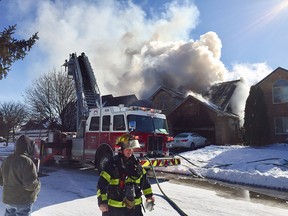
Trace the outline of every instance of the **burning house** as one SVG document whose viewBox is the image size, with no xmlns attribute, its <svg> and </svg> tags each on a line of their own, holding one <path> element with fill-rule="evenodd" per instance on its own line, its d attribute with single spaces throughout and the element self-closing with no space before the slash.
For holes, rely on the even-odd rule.
<svg viewBox="0 0 288 216">
<path fill-rule="evenodd" d="M 170 134 L 175 135 L 181 132 L 196 132 L 205 137 L 212 143 L 221 145 L 222 144 L 235 144 L 240 142 L 239 131 L 239 116 L 231 112 L 231 106 L 230 101 L 239 81 L 239 80 L 234 81 L 214 84 L 211 89 L 203 96 L 191 93 L 186 96 L 183 93 L 164 87 L 159 88 L 151 97 L 153 108 L 162 109 L 167 116 Z M 209 96 L 210 100 L 207 99 Z"/>
</svg>

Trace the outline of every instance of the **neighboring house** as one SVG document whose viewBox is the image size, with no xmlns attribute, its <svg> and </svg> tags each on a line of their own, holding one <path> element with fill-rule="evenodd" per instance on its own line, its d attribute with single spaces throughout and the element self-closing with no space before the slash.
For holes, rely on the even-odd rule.
<svg viewBox="0 0 288 216">
<path fill-rule="evenodd" d="M 39 120 L 30 119 L 26 124 L 21 126 L 20 131 L 33 130 L 40 130 L 44 129 L 44 130 L 48 128 L 49 121 L 50 120 L 46 118 L 44 119 L 39 122 Z"/>
<path fill-rule="evenodd" d="M 263 92 L 267 108 L 267 112 L 269 121 L 270 129 L 270 140 L 267 140 L 267 144 L 276 143 L 285 141 L 288 137 L 288 70 L 283 68 L 279 67 L 255 85 L 261 88 Z"/>
</svg>

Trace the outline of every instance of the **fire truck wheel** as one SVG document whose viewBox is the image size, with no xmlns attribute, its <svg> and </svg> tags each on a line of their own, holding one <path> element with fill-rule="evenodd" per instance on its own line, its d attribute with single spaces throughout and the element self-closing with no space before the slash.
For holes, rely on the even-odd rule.
<svg viewBox="0 0 288 216">
<path fill-rule="evenodd" d="M 104 169 L 105 165 L 109 159 L 110 160 L 112 157 L 112 153 L 106 150 L 107 151 L 104 151 L 99 154 L 98 155 L 96 167 L 97 167 L 99 174 L 100 174 L 103 169 Z"/>
</svg>

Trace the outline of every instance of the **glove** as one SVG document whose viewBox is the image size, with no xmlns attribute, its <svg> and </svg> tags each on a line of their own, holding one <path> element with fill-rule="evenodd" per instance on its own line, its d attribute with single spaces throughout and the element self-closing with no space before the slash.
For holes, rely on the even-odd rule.
<svg viewBox="0 0 288 216">
<path fill-rule="evenodd" d="M 127 208 L 130 209 L 134 208 L 135 204 L 135 200 L 131 201 L 129 199 L 125 197 L 123 200 L 123 203 L 125 203 Z"/>
<path fill-rule="evenodd" d="M 154 201 L 155 203 L 155 198 L 153 197 L 148 197 L 150 198 L 146 198 L 145 208 L 149 211 L 152 211 L 154 208 L 154 204 L 155 206 Z"/>
<path fill-rule="evenodd" d="M 147 197 L 146 200 L 146 202 L 155 202 L 155 197 L 153 196 L 149 197 Z"/>
<path fill-rule="evenodd" d="M 108 205 L 105 203 L 102 204 L 101 203 L 99 207 L 101 212 L 107 212 L 108 210 Z"/>
</svg>

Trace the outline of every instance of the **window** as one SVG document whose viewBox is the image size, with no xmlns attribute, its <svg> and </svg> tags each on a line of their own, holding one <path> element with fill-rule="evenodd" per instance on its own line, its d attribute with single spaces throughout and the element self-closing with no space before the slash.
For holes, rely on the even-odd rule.
<svg viewBox="0 0 288 216">
<path fill-rule="evenodd" d="M 153 121 L 152 117 L 147 116 L 133 115 L 128 115 L 127 119 L 128 121 L 129 122 L 134 121 L 136 122 L 136 126 L 135 131 L 140 132 L 154 132 Z"/>
<path fill-rule="evenodd" d="M 288 101 L 288 80 L 277 80 L 273 85 L 273 102 L 276 103 L 287 103 Z"/>
<path fill-rule="evenodd" d="M 275 134 L 288 134 L 288 117 L 278 117 L 274 119 L 275 130 Z"/>
<path fill-rule="evenodd" d="M 126 129 L 125 125 L 124 116 L 125 115 L 115 115 L 113 118 L 113 130 L 116 131 L 121 131 Z"/>
<path fill-rule="evenodd" d="M 95 117 L 92 117 L 91 120 L 89 128 L 90 131 L 99 131 L 99 116 Z"/>
<path fill-rule="evenodd" d="M 102 131 L 109 131 L 110 129 L 110 116 L 103 116 L 102 127 Z"/>
<path fill-rule="evenodd" d="M 166 119 L 158 118 L 155 117 L 153 118 L 149 116 L 130 115 L 129 114 L 127 118 L 128 122 L 134 121 L 136 122 L 136 126 L 135 131 L 140 132 L 149 132 L 149 133 L 153 132 L 167 134 L 168 132 L 168 128 Z"/>
</svg>

